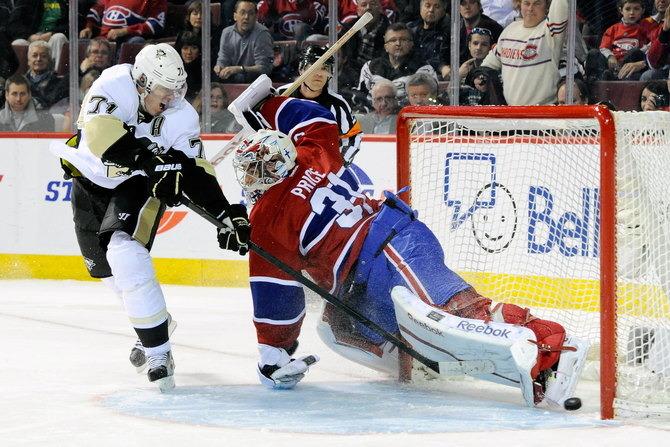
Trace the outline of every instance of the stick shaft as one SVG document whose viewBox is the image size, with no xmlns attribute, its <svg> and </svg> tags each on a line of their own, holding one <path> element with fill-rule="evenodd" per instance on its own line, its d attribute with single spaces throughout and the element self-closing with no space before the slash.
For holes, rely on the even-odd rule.
<svg viewBox="0 0 670 447">
<path fill-rule="evenodd" d="M 339 309 L 343 311 L 364 325 L 378 334 L 398 348 L 434 371 L 439 372 L 439 366 L 437 362 L 429 359 L 407 345 L 398 337 L 385 330 L 377 324 L 347 305 L 337 297 L 326 290 L 306 277 L 300 272 L 294 269 L 250 240 L 248 243 L 249 248 L 268 262 L 294 278 L 294 279 L 320 296 L 325 300 Z M 192 202 L 188 198 L 182 197 L 182 203 L 190 209 L 214 225 L 220 228 L 226 226 L 222 222 L 202 208 Z"/>
</svg>

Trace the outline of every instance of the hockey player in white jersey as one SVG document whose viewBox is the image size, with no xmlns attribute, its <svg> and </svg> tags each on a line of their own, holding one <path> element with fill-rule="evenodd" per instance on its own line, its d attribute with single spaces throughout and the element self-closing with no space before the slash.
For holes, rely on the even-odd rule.
<svg viewBox="0 0 670 447">
<path fill-rule="evenodd" d="M 249 228 L 246 210 L 242 205 L 229 204 L 219 187 L 213 168 L 203 157 L 198 115 L 191 105 L 183 99 L 186 88 L 186 75 L 181 58 L 170 45 L 163 43 L 144 47 L 137 56 L 134 65 L 120 64 L 107 69 L 93 84 L 83 101 L 78 124 L 78 133 L 65 143 L 53 143 L 51 149 L 59 156 L 66 175 L 73 178 L 72 203 L 76 233 L 80 249 L 91 277 L 102 279 L 122 297 L 125 309 L 140 340 L 130 359 L 138 369 L 148 362 L 148 377 L 151 382 L 157 382 L 161 391 L 174 387 L 173 371 L 174 367 L 169 338 L 169 318 L 164 297 L 156 278 L 149 252 L 152 245 L 160 218 L 166 207 L 179 205 L 182 193 L 229 225 L 217 235 L 221 246 L 244 254 L 247 250 Z"/>
</svg>

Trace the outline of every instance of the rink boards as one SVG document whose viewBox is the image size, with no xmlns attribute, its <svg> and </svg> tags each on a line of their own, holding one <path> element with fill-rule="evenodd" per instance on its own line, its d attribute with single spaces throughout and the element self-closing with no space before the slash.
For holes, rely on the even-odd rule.
<svg viewBox="0 0 670 447">
<path fill-rule="evenodd" d="M 0 278 L 89 279 L 88 274 L 79 253 L 72 222 L 71 197 L 72 182 L 64 179 L 58 160 L 49 152 L 48 147 L 55 134 L 24 134 L 18 139 L 16 134 L 5 134 L 4 138 L 0 136 L 0 201 L 2 208 L 0 221 Z M 152 252 L 158 276 L 164 283 L 243 287 L 248 286 L 248 270 L 246 258 L 219 249 L 214 228 L 199 216 L 184 207 L 167 210 L 161 222 Z M 357 159 L 370 180 L 364 188 L 378 198 L 384 189 L 395 189 L 395 140 L 391 137 L 365 137 L 363 147 Z M 235 180 L 229 158 L 217 167 L 217 177 L 226 195 L 231 202 L 243 200 L 241 191 Z M 218 151 L 229 137 L 217 135 L 203 138 L 206 152 L 210 157 Z M 68 135 L 60 134 L 61 139 L 66 139 Z"/>
</svg>

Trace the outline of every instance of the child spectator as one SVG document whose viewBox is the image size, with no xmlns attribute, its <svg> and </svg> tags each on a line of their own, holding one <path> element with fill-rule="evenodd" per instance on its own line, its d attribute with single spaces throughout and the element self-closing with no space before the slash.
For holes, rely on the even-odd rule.
<svg viewBox="0 0 670 447">
<path fill-rule="evenodd" d="M 641 0 L 618 0 L 617 7 L 622 17 L 620 22 L 609 27 L 603 35 L 600 46 L 600 54 L 592 50 L 587 58 L 587 76 L 590 80 L 605 79 L 628 79 L 637 80 L 647 67 L 645 60 L 645 52 L 655 25 L 641 20 L 645 8 Z M 601 70 L 605 65 L 602 58 L 606 59 L 607 70 Z"/>
<path fill-rule="evenodd" d="M 406 86 L 408 103 L 413 106 L 428 105 L 434 105 L 438 104 L 437 98 L 438 90 L 438 83 L 431 77 L 424 73 L 417 73 L 409 77 Z"/>
<path fill-rule="evenodd" d="M 54 131 L 55 123 L 53 116 L 46 112 L 41 111 L 37 111 L 31 95 L 30 88 L 28 81 L 23 75 L 15 74 L 7 79 L 5 83 L 5 95 L 6 97 L 5 106 L 0 112 L 0 131 L 17 132 L 50 132 Z"/>
</svg>

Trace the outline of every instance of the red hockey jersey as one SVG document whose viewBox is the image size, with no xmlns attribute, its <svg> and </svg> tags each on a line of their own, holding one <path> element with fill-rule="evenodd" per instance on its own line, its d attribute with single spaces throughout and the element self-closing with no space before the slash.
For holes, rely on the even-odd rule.
<svg viewBox="0 0 670 447">
<path fill-rule="evenodd" d="M 255 243 L 294 269 L 307 272 L 316 283 L 333 293 L 337 292 L 356 260 L 371 222 L 379 209 L 379 203 L 358 192 L 358 181 L 352 171 L 344 168 L 339 149 L 338 127 L 331 112 L 314 102 L 282 97 L 276 97 L 266 102 L 261 109 L 264 120 L 293 139 L 298 153 L 297 165 L 291 175 L 265 192 L 254 205 L 250 215 L 252 229 L 251 238 Z M 259 343 L 288 348 L 297 339 L 305 309 L 302 285 L 254 252 L 250 252 L 250 277 L 254 308 L 254 317 Z"/>
</svg>

